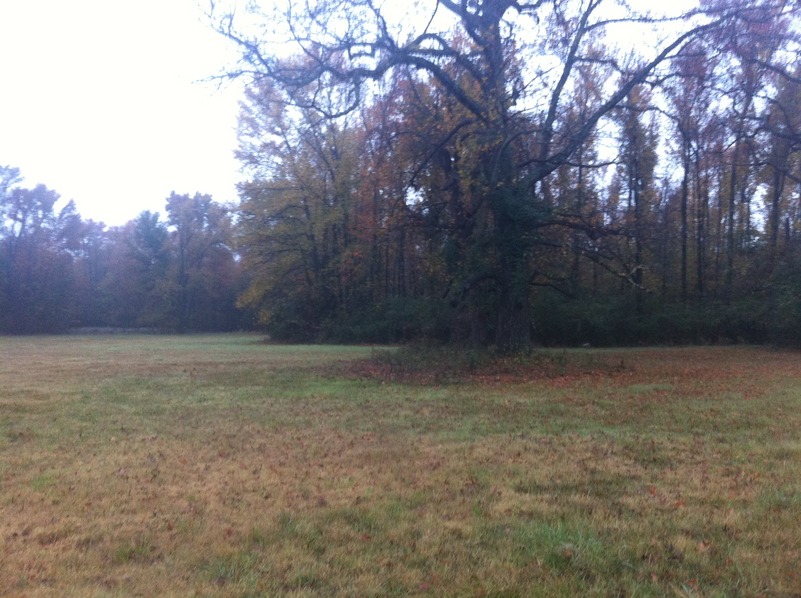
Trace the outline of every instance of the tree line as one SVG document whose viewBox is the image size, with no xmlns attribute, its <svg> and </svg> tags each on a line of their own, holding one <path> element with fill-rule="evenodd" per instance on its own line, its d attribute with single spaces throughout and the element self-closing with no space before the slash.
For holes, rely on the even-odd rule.
<svg viewBox="0 0 801 598">
<path fill-rule="evenodd" d="M 235 305 L 244 281 L 232 246 L 231 209 L 213 201 L 209 195 L 171 194 L 166 203 L 166 221 L 158 213 L 144 212 L 123 226 L 110 228 L 101 223 L 82 219 L 73 201 L 63 202 L 58 193 L 42 185 L 25 188 L 18 168 L 0 167 L 0 334 L 58 333 L 78 328 L 103 328 L 163 331 L 222 331 L 239 329 L 249 324 L 246 314 Z"/>
<path fill-rule="evenodd" d="M 216 27 L 242 50 L 241 64 L 228 75 L 249 81 L 241 122 L 241 158 L 248 171 L 238 222 L 242 263 L 251 276 L 242 300 L 276 336 L 287 339 L 398 340 L 420 336 L 517 350 L 535 341 L 558 344 L 666 342 L 793 341 L 801 330 L 800 274 L 801 128 L 798 3 L 766 0 L 705 0 L 687 12 L 657 15 L 614 1 L 431 0 L 420 4 L 419 26 L 380 0 L 316 0 L 297 10 L 277 2 L 244 18 L 219 8 Z"/>
<path fill-rule="evenodd" d="M 80 219 L 71 203 L 56 213 L 57 196 L 48 188 L 20 189 L 13 169 L 4 169 L 0 214 L 0 331 L 17 332 L 91 325 L 151 327 L 168 330 L 218 330 L 257 326 L 277 339 L 295 341 L 400 341 L 421 338 L 518 350 L 534 342 L 565 345 L 736 341 L 794 343 L 801 331 L 801 85 L 798 3 L 779 0 L 705 0 L 685 12 L 654 14 L 614 0 L 431 0 L 419 3 L 415 20 L 381 0 L 310 0 L 299 7 L 283 2 L 251 3 L 244 16 L 217 4 L 211 15 L 218 30 L 242 50 L 241 64 L 227 75 L 248 82 L 241 110 L 239 158 L 246 174 L 238 206 L 223 206 L 202 195 L 172 195 L 167 201 L 167 220 L 146 212 L 123 227 L 110 229 Z"/>
</svg>

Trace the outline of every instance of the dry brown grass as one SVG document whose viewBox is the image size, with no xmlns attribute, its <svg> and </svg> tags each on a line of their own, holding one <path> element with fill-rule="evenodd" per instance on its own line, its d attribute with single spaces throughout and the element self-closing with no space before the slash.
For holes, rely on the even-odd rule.
<svg viewBox="0 0 801 598">
<path fill-rule="evenodd" d="M 750 348 L 721 348 L 572 352 L 469 366 L 462 381 L 393 380 L 382 365 L 330 366 L 370 356 L 370 348 L 277 347 L 260 344 L 253 336 L 0 339 L 0 596 L 492 595 L 801 596 L 801 437 L 801 355 Z"/>
</svg>

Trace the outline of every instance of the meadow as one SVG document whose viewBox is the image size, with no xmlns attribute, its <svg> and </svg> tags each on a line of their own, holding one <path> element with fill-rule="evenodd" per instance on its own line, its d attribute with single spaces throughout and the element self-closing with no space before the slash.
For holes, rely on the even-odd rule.
<svg viewBox="0 0 801 598">
<path fill-rule="evenodd" d="M 0 595 L 5 596 L 662 596 L 801 596 L 801 354 L 754 347 L 712 347 L 606 350 L 538 351 L 527 357 L 494 360 L 467 352 L 406 351 L 366 347 L 277 346 L 246 335 L 209 336 L 83 336 L 0 338 Z"/>
</svg>

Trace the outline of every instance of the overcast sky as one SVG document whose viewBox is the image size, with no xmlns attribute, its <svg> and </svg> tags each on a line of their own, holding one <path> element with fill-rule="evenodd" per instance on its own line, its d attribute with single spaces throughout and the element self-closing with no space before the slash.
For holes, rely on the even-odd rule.
<svg viewBox="0 0 801 598">
<path fill-rule="evenodd" d="M 235 184 L 241 179 L 235 158 L 239 87 L 230 85 L 220 91 L 215 84 L 202 81 L 221 72 L 236 59 L 236 48 L 213 31 L 203 13 L 209 0 L 0 0 L 0 164 L 19 167 L 29 188 L 41 182 L 60 193 L 65 200 L 74 199 L 83 217 L 118 226 L 145 210 L 162 211 L 169 192 L 211 194 L 217 202 L 236 200 Z M 680 5 L 684 0 L 674 0 L 670 6 Z"/>
<path fill-rule="evenodd" d="M 238 90 L 232 86 L 220 91 L 215 84 L 198 82 L 215 74 L 235 59 L 234 49 L 211 29 L 203 14 L 204 0 L 0 0 L 0 164 L 19 167 L 29 188 L 41 182 L 68 199 L 74 199 L 82 216 L 112 225 L 123 224 L 145 209 L 162 211 L 168 193 L 210 193 L 218 202 L 236 199 L 235 183 L 240 179 L 235 158 Z"/>
</svg>

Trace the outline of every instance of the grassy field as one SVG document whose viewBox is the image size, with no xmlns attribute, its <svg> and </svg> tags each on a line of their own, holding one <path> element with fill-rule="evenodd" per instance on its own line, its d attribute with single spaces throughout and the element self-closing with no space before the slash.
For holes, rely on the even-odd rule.
<svg viewBox="0 0 801 598">
<path fill-rule="evenodd" d="M 249 336 L 0 338 L 0 596 L 388 596 L 801 596 L 801 354 L 742 347 L 552 352 L 492 364 L 476 356 L 403 358 L 364 347 L 268 346 Z"/>
</svg>

